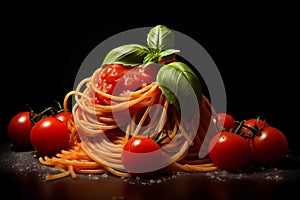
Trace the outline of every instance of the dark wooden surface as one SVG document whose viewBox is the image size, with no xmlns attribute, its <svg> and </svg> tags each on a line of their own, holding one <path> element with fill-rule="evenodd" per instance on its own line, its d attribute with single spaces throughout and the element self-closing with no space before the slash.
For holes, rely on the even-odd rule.
<svg viewBox="0 0 300 200">
<path fill-rule="evenodd" d="M 84 199 L 88 200 L 99 199 L 144 199 L 195 199 L 234 199 L 281 199 L 294 195 L 295 199 L 299 194 L 297 188 L 300 182 L 300 167 L 299 156 L 289 156 L 281 165 L 274 168 L 260 168 L 236 172 L 219 171 L 198 173 L 191 173 L 175 172 L 171 174 L 158 174 L 150 177 L 128 178 L 121 178 L 110 174 L 86 175 L 78 174 L 77 179 L 73 179 L 69 176 L 64 178 L 46 182 L 44 177 L 48 174 L 58 173 L 54 168 L 40 164 L 34 155 L 35 151 L 17 151 L 13 149 L 10 143 L 5 143 L 0 146 L 1 154 L 0 176 L 1 180 L 1 195 L 13 199 L 17 198 L 28 199 L 58 200 L 61 199 L 69 200 Z"/>
</svg>

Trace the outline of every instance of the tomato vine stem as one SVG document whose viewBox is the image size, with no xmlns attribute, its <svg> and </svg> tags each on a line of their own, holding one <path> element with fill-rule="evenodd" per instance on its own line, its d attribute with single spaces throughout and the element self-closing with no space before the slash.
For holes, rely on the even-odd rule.
<svg viewBox="0 0 300 200">
<path fill-rule="evenodd" d="M 173 139 L 169 137 L 169 135 L 167 131 L 167 130 L 164 129 L 164 130 L 159 131 L 157 135 L 155 136 L 154 140 L 159 146 L 163 145 L 161 143 L 167 138 L 169 138 L 171 140 Z M 166 134 L 164 135 L 160 138 L 160 136 L 164 133 Z"/>
<path fill-rule="evenodd" d="M 33 124 L 37 123 L 40 119 L 44 118 L 50 115 L 54 115 L 53 116 L 57 114 L 57 109 L 53 107 L 49 107 L 45 109 L 36 115 L 31 116 L 30 119 Z M 50 114 L 47 114 L 48 113 Z"/>
<path fill-rule="evenodd" d="M 234 131 L 234 133 L 238 134 L 243 137 L 246 138 L 254 138 L 256 136 L 260 135 L 261 129 L 262 131 L 265 127 L 267 123 L 266 124 L 266 119 L 263 119 L 264 124 L 259 129 L 258 124 L 260 120 L 261 120 L 262 116 L 258 116 L 256 119 L 255 123 L 254 123 L 253 127 L 248 125 L 244 124 L 245 120 L 243 120 L 239 122 L 237 120 L 238 126 Z M 248 130 L 250 130 L 249 132 L 245 130 L 241 131 L 242 129 L 242 127 L 244 127 Z M 246 134 L 247 132 L 247 136 Z"/>
</svg>

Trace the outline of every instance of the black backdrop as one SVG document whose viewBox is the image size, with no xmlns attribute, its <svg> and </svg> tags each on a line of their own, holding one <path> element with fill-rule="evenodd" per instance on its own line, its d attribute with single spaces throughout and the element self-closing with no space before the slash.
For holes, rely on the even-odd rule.
<svg viewBox="0 0 300 200">
<path fill-rule="evenodd" d="M 1 87 L 1 105 L 0 114 L 1 142 L 8 141 L 6 130 L 8 122 L 13 115 L 26 109 L 25 103 L 38 110 L 53 103 L 54 99 L 62 101 L 66 93 L 72 89 L 76 74 L 81 64 L 90 51 L 104 40 L 113 35 L 129 29 L 141 27 L 152 27 L 158 24 L 162 24 L 189 36 L 202 45 L 211 56 L 221 73 L 227 93 L 227 111 L 240 120 L 263 115 L 270 123 L 279 128 L 286 134 L 292 150 L 299 150 L 297 143 L 299 137 L 297 113 L 299 109 L 297 98 L 298 87 L 297 80 L 297 50 L 292 47 L 297 47 L 296 34 L 296 25 L 293 11 L 284 15 L 278 10 L 267 11 L 263 8 L 259 9 L 240 10 L 236 13 L 226 12 L 217 16 L 213 11 L 207 15 L 200 13 L 206 9 L 202 7 L 199 11 L 166 13 L 165 10 L 149 11 L 134 9 L 122 9 L 103 12 L 101 8 L 97 11 L 80 13 L 80 11 L 68 12 L 64 10 L 58 11 L 54 9 L 45 10 L 41 9 L 19 10 L 13 10 L 6 15 L 2 24 L 2 48 Z"/>
</svg>

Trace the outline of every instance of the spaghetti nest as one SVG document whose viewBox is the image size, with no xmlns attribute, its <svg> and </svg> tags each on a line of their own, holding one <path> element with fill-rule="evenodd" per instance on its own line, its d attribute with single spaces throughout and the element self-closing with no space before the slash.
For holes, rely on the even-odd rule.
<svg viewBox="0 0 300 200">
<path fill-rule="evenodd" d="M 164 156 L 167 160 L 166 166 L 158 171 L 187 171 L 191 172 L 204 171 L 210 171 L 218 169 L 210 160 L 209 157 L 199 158 L 199 151 L 204 142 L 206 134 L 217 131 L 216 125 L 212 123 L 211 118 L 213 108 L 208 99 L 203 94 L 201 103 L 199 107 L 199 113 L 189 117 L 185 116 L 170 103 L 159 88 L 157 82 L 153 82 L 142 87 L 135 91 L 131 92 L 125 92 L 117 96 L 104 93 L 97 88 L 94 81 L 101 68 L 99 68 L 92 76 L 81 81 L 75 90 L 70 92 L 65 96 L 64 105 L 65 111 L 70 97 L 74 95 L 75 103 L 72 109 L 74 120 L 69 122 L 69 127 L 71 131 L 71 141 L 70 148 L 54 158 L 48 158 L 40 159 L 41 163 L 49 165 L 59 166 L 58 168 L 67 171 L 61 173 L 65 176 L 71 174 L 73 178 L 76 177 L 75 173 L 98 173 L 109 172 L 117 176 L 128 177 L 133 175 L 124 168 L 121 158 L 123 147 L 130 138 L 139 135 L 143 135 L 155 139 L 162 138 L 161 147 Z M 111 99 L 111 105 L 95 103 L 95 96 Z M 76 153 L 85 157 L 76 156 Z M 50 176 L 49 180 L 54 178 Z"/>
</svg>

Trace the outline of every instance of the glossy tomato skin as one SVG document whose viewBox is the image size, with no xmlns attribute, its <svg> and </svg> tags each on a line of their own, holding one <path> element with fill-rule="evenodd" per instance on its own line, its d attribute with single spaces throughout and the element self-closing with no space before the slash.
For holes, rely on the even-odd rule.
<svg viewBox="0 0 300 200">
<path fill-rule="evenodd" d="M 221 132 L 213 137 L 210 142 L 209 145 L 209 155 L 212 161 L 219 169 L 228 170 L 239 170 L 246 166 L 249 162 L 251 157 L 251 151 L 250 146 L 246 139 L 234 133 L 224 131 L 226 132 Z"/>
<path fill-rule="evenodd" d="M 16 148 L 25 149 L 31 149 L 32 147 L 30 140 L 30 132 L 33 126 L 33 124 L 30 119 L 31 117 L 31 112 L 28 112 L 24 111 L 26 112 L 21 112 L 12 117 L 8 125 L 8 136 L 11 142 Z"/>
<path fill-rule="evenodd" d="M 263 120 L 261 119 L 260 118 L 257 122 L 257 119 L 256 118 L 252 118 L 247 120 L 242 124 L 245 125 L 241 127 L 241 132 L 245 132 L 246 135 L 249 131 L 250 132 L 252 131 L 246 127 L 248 127 L 262 129 L 269 126 L 269 124 Z"/>
<path fill-rule="evenodd" d="M 73 120 L 73 115 L 72 113 L 68 111 L 67 112 L 61 111 L 63 112 L 60 112 L 55 115 L 55 119 L 56 118 L 63 122 L 67 125 L 69 118 L 72 120 Z"/>
<path fill-rule="evenodd" d="M 269 126 L 261 130 L 259 134 L 250 140 L 252 159 L 252 160 L 261 164 L 268 165 L 275 165 L 282 161 L 286 156 L 288 152 L 288 144 L 287 139 L 283 132 L 278 129 L 274 127 Z"/>
<path fill-rule="evenodd" d="M 228 131 L 232 129 L 232 130 L 236 128 L 236 125 L 235 120 L 233 116 L 227 113 L 217 113 L 217 120 L 214 117 L 213 120 L 215 123 L 218 121 L 221 126 L 222 126 L 223 130 Z"/>
<path fill-rule="evenodd" d="M 256 125 L 259 129 L 269 126 L 269 124 L 263 120 L 261 119 L 259 119 L 257 123 L 256 123 L 257 119 L 253 118 L 251 119 L 249 119 L 244 122 L 244 125 L 251 126 L 249 127 L 254 127 L 255 125 L 256 124 Z"/>
<path fill-rule="evenodd" d="M 69 139 L 70 139 L 69 132 L 68 128 L 67 127 L 63 122 L 56 118 L 51 116 L 49 116 L 38 121 L 32 128 L 30 134 L 30 140 L 32 145 L 37 152 L 41 154 L 48 155 L 53 155 L 68 147 Z"/>
<path fill-rule="evenodd" d="M 158 144 L 156 143 L 151 139 L 147 137 L 141 136 L 137 136 L 130 138 L 128 142 L 124 145 L 121 157 L 124 168 L 130 173 L 147 173 L 162 168 L 164 164 L 163 162 L 163 158 L 161 150 Z"/>
<path fill-rule="evenodd" d="M 137 136 L 130 138 L 126 144 L 124 145 L 123 150 L 129 151 L 130 152 L 141 153 L 145 153 L 155 151 L 160 149 L 159 145 L 154 141 L 151 139 L 147 137 L 143 136 Z"/>
</svg>

